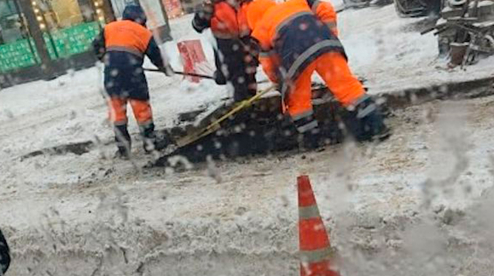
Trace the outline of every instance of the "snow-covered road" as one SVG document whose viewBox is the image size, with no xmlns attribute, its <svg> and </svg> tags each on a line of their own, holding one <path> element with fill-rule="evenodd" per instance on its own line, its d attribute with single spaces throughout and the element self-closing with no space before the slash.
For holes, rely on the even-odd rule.
<svg viewBox="0 0 494 276">
<path fill-rule="evenodd" d="M 106 108 L 100 93 L 101 75 L 97 67 L 62 77 L 54 81 L 29 83 L 0 91 L 0 225 L 11 242 L 14 255 L 11 275 L 297 275 L 297 228 L 296 177 L 303 172 L 310 175 L 322 215 L 331 234 L 333 245 L 339 250 L 346 275 L 491 275 L 494 270 L 491 260 L 494 222 L 490 213 L 494 202 L 489 190 L 494 179 L 492 150 L 494 97 L 459 101 L 433 102 L 399 111 L 390 120 L 394 133 L 391 139 L 379 145 L 342 144 L 316 153 L 286 154 L 205 165 L 186 172 L 158 169 L 137 171 L 132 163 L 108 159 L 115 147 L 103 145 L 84 155 L 41 156 L 20 160 L 20 156 L 32 151 L 67 143 L 98 139 L 104 142 L 112 140 L 111 130 L 105 120 Z M 442 63 L 435 59 L 435 38 L 431 35 L 421 36 L 412 30 L 418 19 L 398 19 L 392 6 L 341 12 L 339 23 L 343 42 L 355 72 L 367 78 L 371 93 L 389 92 L 406 88 L 490 76 L 494 65 L 491 58 L 464 71 L 448 72 L 434 68 Z M 173 126 L 179 112 L 194 110 L 201 105 L 213 108 L 229 93 L 225 89 L 206 82 L 194 85 L 181 81 L 180 77 L 166 78 L 161 75 L 149 74 L 152 101 L 158 128 Z M 173 36 L 182 39 L 199 38 L 190 28 L 190 16 L 172 21 Z M 175 68 L 181 68 L 174 41 L 165 46 Z M 136 163 L 139 167 L 148 161 L 136 144 Z M 210 40 L 202 37 L 207 56 L 211 59 L 211 49 L 205 44 Z M 138 133 L 135 124 L 131 121 L 131 132 Z"/>
<path fill-rule="evenodd" d="M 494 222 L 489 214 L 494 201 L 487 192 L 493 180 L 492 146 L 494 97 L 454 102 L 435 102 L 398 111 L 390 121 L 395 133 L 391 139 L 378 145 L 360 145 L 346 144 L 328 148 L 323 152 L 300 154 L 287 154 L 212 164 L 185 172 L 173 172 L 160 169 L 136 172 L 129 163 L 101 159 L 99 149 L 80 156 L 37 157 L 21 162 L 11 161 L 7 176 L 2 176 L 1 204 L 2 222 L 14 248 L 13 275 L 42 275 L 47 271 L 52 275 L 165 275 L 297 275 L 297 228 L 296 177 L 302 173 L 310 174 L 322 214 L 330 230 L 333 244 L 340 252 L 347 275 L 402 275 L 487 275 L 494 267 L 490 261 Z"/>
</svg>

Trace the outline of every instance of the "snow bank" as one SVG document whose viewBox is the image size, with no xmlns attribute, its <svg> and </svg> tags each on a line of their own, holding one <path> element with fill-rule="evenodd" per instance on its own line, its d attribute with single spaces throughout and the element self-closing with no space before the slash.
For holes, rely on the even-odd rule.
<svg viewBox="0 0 494 276">
<path fill-rule="evenodd" d="M 350 10 L 339 14 L 339 27 L 342 41 L 348 54 L 351 67 L 356 75 L 365 77 L 369 81 L 365 84 L 369 87 L 369 93 L 379 93 L 394 92 L 409 88 L 415 88 L 455 81 L 464 81 L 491 76 L 494 68 L 493 57 L 482 60 L 476 65 L 466 67 L 463 71 L 459 68 L 450 71 L 446 69 L 446 61 L 437 58 L 437 37 L 431 32 L 425 35 L 419 35 L 421 30 L 416 27 L 421 19 L 404 19 L 398 17 L 392 5 L 381 8 L 371 8 L 359 10 Z"/>
</svg>

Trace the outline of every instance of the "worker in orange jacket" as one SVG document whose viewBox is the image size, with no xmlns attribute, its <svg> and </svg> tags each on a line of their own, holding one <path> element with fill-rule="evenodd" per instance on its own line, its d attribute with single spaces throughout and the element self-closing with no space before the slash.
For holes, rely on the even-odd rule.
<svg viewBox="0 0 494 276">
<path fill-rule="evenodd" d="M 215 37 L 217 46 L 214 50 L 216 70 L 214 75 L 216 83 L 220 85 L 229 84 L 233 85 L 233 91 L 234 101 L 240 101 L 248 98 L 254 95 L 257 91 L 257 84 L 255 76 L 258 63 L 257 56 L 251 55 L 250 48 L 250 29 L 248 26 L 243 1 L 239 0 L 206 0 L 201 10 L 196 13 L 192 21 L 192 26 L 197 32 L 202 33 L 205 29 L 210 28 L 214 37 Z"/>
<path fill-rule="evenodd" d="M 149 57 L 152 63 L 169 76 L 173 74 L 172 68 L 162 58 L 160 50 L 157 45 L 150 30 L 146 29 L 146 16 L 142 8 L 136 5 L 129 5 L 124 10 L 122 20 L 108 24 L 100 34 L 93 42 L 95 53 L 105 64 L 104 79 L 105 89 L 109 97 L 108 102 L 110 112 L 110 121 L 114 124 L 115 138 L 118 147 L 117 156 L 125 159 L 129 157 L 131 146 L 131 138 L 127 128 L 127 104 L 130 103 L 144 141 L 144 148 L 146 152 L 163 149 L 166 145 L 165 138 L 158 142 L 155 133 L 147 81 L 142 67 L 145 55 Z"/>
<path fill-rule="evenodd" d="M 265 72 L 272 81 L 279 84 L 282 95 L 284 111 L 289 114 L 299 133 L 314 132 L 318 131 L 318 123 L 314 116 L 312 102 L 311 77 L 315 71 L 319 74 L 335 97 L 347 109 L 343 119 L 349 131 L 359 140 L 369 140 L 376 136 L 384 138 L 390 135 L 385 125 L 381 114 L 373 100 L 366 94 L 362 85 L 353 75 L 348 66 L 345 52 L 343 46 L 334 33 L 316 17 L 306 0 L 291 0 L 278 4 L 270 0 L 254 0 L 246 5 L 248 24 L 252 31 L 252 37 L 258 43 L 261 53 L 260 61 Z"/>
</svg>

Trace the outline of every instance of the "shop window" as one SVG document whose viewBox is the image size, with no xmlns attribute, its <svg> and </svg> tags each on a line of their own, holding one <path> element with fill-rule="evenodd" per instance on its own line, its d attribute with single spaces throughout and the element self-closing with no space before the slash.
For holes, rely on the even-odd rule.
<svg viewBox="0 0 494 276">
<path fill-rule="evenodd" d="M 47 27 L 51 29 L 58 29 L 71 27 L 82 23 L 83 19 L 81 11 L 78 4 L 77 0 L 38 0 L 38 5 L 42 12 L 45 19 L 47 23 Z"/>
<path fill-rule="evenodd" d="M 20 12 L 17 3 L 13 0 L 0 0 L 0 72 L 6 72 L 34 65 L 38 63 L 37 55 L 33 41 L 29 35 L 24 17 Z"/>
<path fill-rule="evenodd" d="M 91 6 L 89 1 L 67 0 L 35 0 L 33 3 L 33 8 L 40 26 L 51 59 L 67 58 L 73 55 L 88 51 L 92 40 L 99 32 L 104 21 L 103 11 L 100 8 L 102 5 L 100 1 L 94 1 Z"/>
</svg>

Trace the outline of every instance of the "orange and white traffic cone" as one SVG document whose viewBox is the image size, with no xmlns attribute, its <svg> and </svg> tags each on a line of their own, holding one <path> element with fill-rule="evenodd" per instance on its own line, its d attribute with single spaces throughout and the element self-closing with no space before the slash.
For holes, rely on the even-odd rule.
<svg viewBox="0 0 494 276">
<path fill-rule="evenodd" d="M 299 213 L 299 246 L 301 262 L 300 271 L 300 276 L 339 276 L 339 273 L 331 269 L 330 264 L 330 259 L 332 252 L 330 245 L 329 238 L 322 220 L 310 182 L 308 175 L 298 176 L 298 191 Z"/>
</svg>

